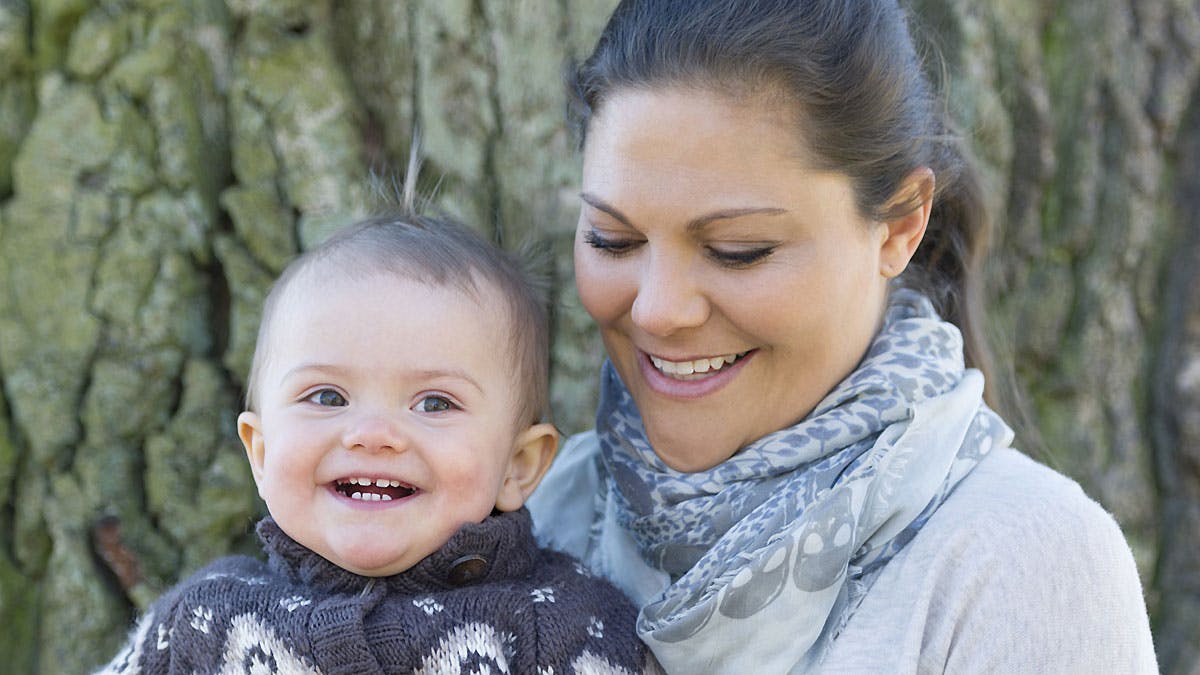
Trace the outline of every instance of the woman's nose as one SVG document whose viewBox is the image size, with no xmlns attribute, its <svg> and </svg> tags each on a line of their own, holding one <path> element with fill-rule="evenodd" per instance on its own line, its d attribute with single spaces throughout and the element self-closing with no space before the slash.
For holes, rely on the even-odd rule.
<svg viewBox="0 0 1200 675">
<path fill-rule="evenodd" d="M 646 263 L 641 271 L 636 295 L 631 310 L 631 317 L 635 325 L 653 336 L 666 337 L 679 330 L 701 326 L 709 319 L 710 305 L 702 282 L 685 257 L 666 254 L 651 254 L 645 259 Z"/>
<path fill-rule="evenodd" d="M 376 411 L 366 411 L 353 417 L 343 432 L 343 446 L 354 451 L 378 452 L 385 451 L 403 451 L 407 444 L 404 434 L 398 422 L 392 417 Z"/>
</svg>

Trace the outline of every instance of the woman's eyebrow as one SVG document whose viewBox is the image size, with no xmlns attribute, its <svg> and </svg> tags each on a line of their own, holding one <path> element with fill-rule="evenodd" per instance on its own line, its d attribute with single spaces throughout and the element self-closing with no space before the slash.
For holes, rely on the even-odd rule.
<svg viewBox="0 0 1200 675">
<path fill-rule="evenodd" d="M 596 196 L 586 192 L 581 192 L 580 195 L 581 200 L 596 209 L 606 213 L 627 226 L 633 227 L 631 221 L 626 217 L 617 209 Z"/>
<path fill-rule="evenodd" d="M 702 229 L 717 220 L 733 219 L 753 215 L 779 215 L 787 213 L 786 209 L 774 207 L 745 207 L 739 208 L 722 209 L 701 215 L 689 221 L 686 227 L 687 231 L 694 232 Z M 627 226 L 633 227 L 632 222 L 617 209 L 596 196 L 586 192 L 582 192 L 579 197 L 590 206 L 606 213 Z"/>
<path fill-rule="evenodd" d="M 740 208 L 724 209 L 708 213 L 689 221 L 686 227 L 688 232 L 697 232 L 717 220 L 733 219 L 753 215 L 779 215 L 787 213 L 786 209 L 771 207 L 746 207 Z"/>
</svg>

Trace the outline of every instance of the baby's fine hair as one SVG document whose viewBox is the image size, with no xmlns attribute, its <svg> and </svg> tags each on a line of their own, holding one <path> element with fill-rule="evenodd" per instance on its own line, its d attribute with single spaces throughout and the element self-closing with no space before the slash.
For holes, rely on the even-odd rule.
<svg viewBox="0 0 1200 675">
<path fill-rule="evenodd" d="M 272 320 L 277 305 L 293 281 L 316 266 L 334 264 L 341 274 L 359 278 L 385 273 L 440 286 L 451 286 L 478 299 L 484 298 L 480 284 L 494 288 L 506 305 L 495 314 L 480 314 L 479 321 L 505 321 L 508 326 L 508 339 L 516 383 L 520 388 L 518 422 L 532 424 L 548 417 L 549 331 L 544 285 L 532 268 L 531 256 L 510 253 L 488 242 L 465 225 L 450 218 L 398 212 L 375 215 L 341 229 L 324 242 L 293 260 L 276 280 L 265 301 L 246 391 L 246 409 L 255 410 L 269 349 Z"/>
</svg>

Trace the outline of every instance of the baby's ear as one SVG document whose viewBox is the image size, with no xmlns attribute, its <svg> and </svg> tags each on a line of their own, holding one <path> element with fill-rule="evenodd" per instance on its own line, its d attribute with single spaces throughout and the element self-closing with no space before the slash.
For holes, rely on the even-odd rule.
<svg viewBox="0 0 1200 675">
<path fill-rule="evenodd" d="M 550 423 L 539 423 L 528 428 L 517 437 L 512 455 L 497 500 L 496 508 L 502 511 L 514 511 L 520 508 L 539 483 L 550 465 L 557 451 L 559 438 L 558 430 Z"/>
<path fill-rule="evenodd" d="M 264 470 L 265 456 L 265 449 L 261 425 L 261 418 L 255 413 L 251 411 L 243 411 L 237 419 L 238 434 L 245 448 L 254 479 L 261 495 L 262 491 L 262 478 Z"/>
</svg>

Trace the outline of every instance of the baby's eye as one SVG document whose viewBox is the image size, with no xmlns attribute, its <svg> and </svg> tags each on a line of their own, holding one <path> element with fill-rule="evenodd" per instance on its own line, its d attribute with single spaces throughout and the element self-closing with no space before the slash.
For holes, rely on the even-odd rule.
<svg viewBox="0 0 1200 675">
<path fill-rule="evenodd" d="M 320 406 L 331 407 L 342 407 L 349 404 L 342 394 L 333 389 L 322 389 L 309 395 L 305 400 L 316 404 Z"/>
<path fill-rule="evenodd" d="M 433 394 L 425 396 L 418 401 L 415 408 L 418 412 L 431 413 L 448 411 L 457 408 L 453 402 L 445 396 Z"/>
</svg>

